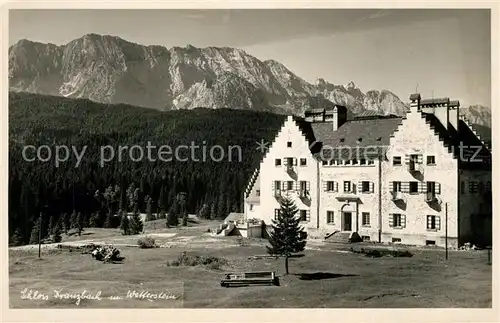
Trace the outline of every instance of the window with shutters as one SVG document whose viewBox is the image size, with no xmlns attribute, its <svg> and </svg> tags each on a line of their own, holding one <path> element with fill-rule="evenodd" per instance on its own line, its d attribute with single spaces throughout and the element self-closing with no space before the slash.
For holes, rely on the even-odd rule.
<svg viewBox="0 0 500 323">
<path fill-rule="evenodd" d="M 440 217 L 435 215 L 427 215 L 427 230 L 433 230 L 437 231 L 440 230 Z"/>
<path fill-rule="evenodd" d="M 435 156 L 434 156 L 428 155 L 430 156 L 427 156 L 426 160 L 426 164 L 429 165 L 434 165 L 436 164 L 435 160 Z"/>
<path fill-rule="evenodd" d="M 308 210 L 300 210 L 299 213 L 299 221 L 304 222 L 308 222 L 310 217 L 310 211 Z"/>
<path fill-rule="evenodd" d="M 361 184 L 361 191 L 364 193 L 371 193 L 372 191 L 372 185 L 371 185 L 372 183 L 368 181 L 362 181 Z"/>
<path fill-rule="evenodd" d="M 286 184 L 286 189 L 287 191 L 291 191 L 294 190 L 294 182 L 292 181 L 287 181 Z"/>
<path fill-rule="evenodd" d="M 478 192 L 478 183 L 475 181 L 469 181 L 469 193 L 472 193 L 473 194 Z"/>
<path fill-rule="evenodd" d="M 370 213 L 368 212 L 362 212 L 362 226 L 370 226 Z"/>
<path fill-rule="evenodd" d="M 432 181 L 428 181 L 427 184 L 427 188 L 426 192 L 428 193 L 432 193 L 435 194 L 436 192 L 436 183 Z"/>
<path fill-rule="evenodd" d="M 392 184 L 392 192 L 401 192 L 401 182 L 398 181 L 394 181 Z"/>
<path fill-rule="evenodd" d="M 277 191 L 281 190 L 281 181 L 275 181 L 274 184 L 274 190 L 279 190 Z"/>
<path fill-rule="evenodd" d="M 413 181 L 411 182 L 409 182 L 409 193 L 411 194 L 415 194 L 419 193 L 419 182 Z"/>
<path fill-rule="evenodd" d="M 307 159 L 305 158 L 301 158 L 300 161 L 300 166 L 306 166 L 307 164 Z"/>
<path fill-rule="evenodd" d="M 405 217 L 405 215 L 396 213 L 389 215 L 389 226 L 395 228 L 404 228 L 406 224 Z"/>
<path fill-rule="evenodd" d="M 281 166 L 281 159 L 275 159 L 275 166 Z"/>
<path fill-rule="evenodd" d="M 327 224 L 334 224 L 334 211 L 327 211 Z"/>
<path fill-rule="evenodd" d="M 393 165 L 396 166 L 400 166 L 402 164 L 401 159 L 401 157 L 400 156 L 396 156 L 394 157 L 393 158 Z"/>
<path fill-rule="evenodd" d="M 292 167 L 292 166 L 296 166 L 296 159 L 292 157 L 287 157 L 285 160 L 285 166 Z"/>
<path fill-rule="evenodd" d="M 349 181 L 345 181 L 343 182 L 344 192 L 349 193 L 352 191 L 352 183 Z"/>
<path fill-rule="evenodd" d="M 331 192 L 335 191 L 335 182 L 333 181 L 329 181 L 325 182 L 327 183 L 327 188 L 326 190 Z"/>
</svg>

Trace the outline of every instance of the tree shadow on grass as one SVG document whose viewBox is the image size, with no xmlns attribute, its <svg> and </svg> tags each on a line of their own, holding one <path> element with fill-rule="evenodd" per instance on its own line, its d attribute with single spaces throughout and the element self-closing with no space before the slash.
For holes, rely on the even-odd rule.
<svg viewBox="0 0 500 323">
<path fill-rule="evenodd" d="M 327 272 L 316 272 L 314 273 L 309 273 L 293 274 L 297 276 L 298 276 L 300 280 L 316 280 L 331 279 L 343 277 L 352 277 L 357 276 L 359 275 L 347 274 L 339 274 Z"/>
</svg>

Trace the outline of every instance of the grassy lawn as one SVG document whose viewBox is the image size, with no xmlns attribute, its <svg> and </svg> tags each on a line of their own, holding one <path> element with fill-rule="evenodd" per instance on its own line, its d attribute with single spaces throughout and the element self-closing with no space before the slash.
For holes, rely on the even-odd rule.
<svg viewBox="0 0 500 323">
<path fill-rule="evenodd" d="M 200 228 L 199 231 L 186 229 L 179 231 L 169 247 L 152 249 L 141 249 L 133 247 L 120 247 L 121 253 L 126 259 L 120 264 L 106 264 L 93 260 L 89 254 L 50 249 L 43 249 L 42 259 L 38 259 L 37 249 L 9 249 L 10 308 L 82 308 L 86 307 L 101 308 L 177 307 L 196 308 L 205 307 L 216 308 L 321 307 L 337 308 L 346 307 L 354 308 L 457 307 L 491 307 L 492 272 L 485 251 L 450 251 L 448 261 L 444 261 L 444 251 L 419 249 L 411 250 L 414 256 L 410 258 L 397 258 L 386 256 L 379 258 L 370 258 L 363 255 L 337 250 L 334 246 L 326 244 L 306 250 L 305 257 L 290 259 L 290 275 L 283 275 L 283 259 L 249 259 L 248 256 L 265 254 L 264 241 L 254 240 L 247 246 L 239 246 L 236 237 L 216 238 L 200 234 L 207 228 Z M 273 270 L 279 273 L 281 286 L 266 286 L 231 288 L 219 287 L 224 272 L 236 272 L 246 270 Z M 229 263 L 218 271 L 204 266 L 184 267 L 169 267 L 166 262 L 177 259 L 179 253 L 185 250 L 190 254 L 224 257 Z M 80 293 L 84 290 L 94 295 L 101 290 L 101 300 L 82 299 L 78 306 L 75 299 L 54 299 L 53 289 L 60 289 L 64 292 Z M 151 300 L 125 297 L 128 290 L 145 291 L 181 296 L 177 299 Z M 30 300 L 21 298 L 21 291 L 26 288 L 39 291 L 49 296 L 49 300 Z M 112 238 L 116 231 L 101 229 L 87 229 L 98 238 Z M 108 296 L 122 296 L 121 300 L 110 300 Z M 161 229 L 166 232 L 175 232 L 176 229 Z"/>
</svg>

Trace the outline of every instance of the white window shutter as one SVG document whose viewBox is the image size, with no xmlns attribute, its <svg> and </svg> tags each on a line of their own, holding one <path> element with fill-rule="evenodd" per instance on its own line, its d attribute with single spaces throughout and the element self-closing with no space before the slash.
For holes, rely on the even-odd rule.
<svg viewBox="0 0 500 323">
<path fill-rule="evenodd" d="M 357 187 L 360 188 L 361 188 L 362 191 L 362 182 L 361 181 L 357 183 Z M 354 186 L 354 183 L 353 184 Z"/>
<path fill-rule="evenodd" d="M 338 192 L 338 182 L 336 181 L 334 181 L 334 192 Z"/>
<path fill-rule="evenodd" d="M 323 181 L 325 180 L 321 181 L 323 182 L 323 191 L 327 191 L 328 187 L 327 186 L 327 181 Z"/>
<path fill-rule="evenodd" d="M 389 183 L 389 191 L 392 192 L 394 191 L 394 183 L 395 182 L 391 181 Z"/>
<path fill-rule="evenodd" d="M 374 182 L 370 182 L 369 185 L 369 189 L 370 193 L 374 193 Z"/>
<path fill-rule="evenodd" d="M 441 194 L 441 187 L 440 183 L 435 183 L 435 186 L 436 194 Z"/>
<path fill-rule="evenodd" d="M 288 184 L 286 183 L 288 182 L 285 181 L 281 182 L 281 184 L 282 190 L 286 190 L 287 189 L 286 185 Z"/>
<path fill-rule="evenodd" d="M 405 155 L 405 164 L 407 164 L 407 166 L 410 162 L 410 155 L 406 154 L 408 155 Z"/>
<path fill-rule="evenodd" d="M 419 188 L 418 192 L 421 193 L 426 193 L 427 189 L 427 183 L 425 182 L 419 182 Z"/>
<path fill-rule="evenodd" d="M 422 162 L 423 164 L 423 155 L 419 154 L 417 158 L 417 162 L 421 164 Z"/>
<path fill-rule="evenodd" d="M 389 226 L 392 227 L 393 227 L 394 217 L 393 213 L 392 215 L 391 213 L 389 216 Z"/>
<path fill-rule="evenodd" d="M 404 228 L 406 227 L 406 215 L 402 214 L 401 217 L 401 227 Z"/>
<path fill-rule="evenodd" d="M 308 190 L 309 192 L 310 188 L 310 183 L 308 180 L 306 183 L 306 190 Z"/>
<path fill-rule="evenodd" d="M 306 213 L 306 221 L 309 222 L 310 220 L 310 210 L 307 210 Z"/>
<path fill-rule="evenodd" d="M 440 217 L 438 216 L 437 215 L 435 220 L 436 228 L 438 230 L 440 230 Z"/>
<path fill-rule="evenodd" d="M 286 166 L 288 165 L 288 160 L 289 159 L 285 158 L 283 160 L 283 165 Z"/>
</svg>

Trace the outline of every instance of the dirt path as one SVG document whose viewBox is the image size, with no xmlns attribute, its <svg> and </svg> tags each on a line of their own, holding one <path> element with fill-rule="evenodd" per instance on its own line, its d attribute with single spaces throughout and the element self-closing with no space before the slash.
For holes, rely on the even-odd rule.
<svg viewBox="0 0 500 323">
<path fill-rule="evenodd" d="M 59 245 L 73 246 L 76 247 L 90 244 L 103 245 L 111 244 L 117 246 L 137 247 L 137 244 L 123 243 L 123 241 L 130 240 L 130 236 L 123 237 L 112 237 L 104 241 L 103 238 L 89 239 L 73 241 L 69 241 L 57 243 L 42 244 L 42 249 L 55 249 Z M 134 239 L 138 239 L 146 237 L 146 236 L 156 238 L 171 238 L 177 235 L 177 233 L 149 233 L 147 234 L 142 234 L 133 236 Z M 33 244 L 31 245 L 26 245 L 15 247 L 11 247 L 11 249 L 16 250 L 29 250 L 38 248 L 38 244 Z"/>
</svg>

